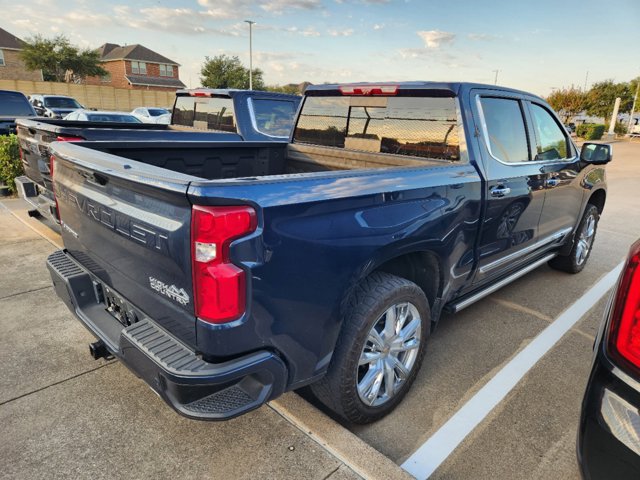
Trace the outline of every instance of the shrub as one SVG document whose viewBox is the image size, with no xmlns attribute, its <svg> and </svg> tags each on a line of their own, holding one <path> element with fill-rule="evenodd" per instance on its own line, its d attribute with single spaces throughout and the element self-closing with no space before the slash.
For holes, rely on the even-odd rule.
<svg viewBox="0 0 640 480">
<path fill-rule="evenodd" d="M 597 140 L 601 139 L 604 133 L 605 129 L 605 125 L 601 124 L 583 124 L 576 127 L 576 134 L 580 137 L 586 140 Z"/>
<path fill-rule="evenodd" d="M 22 162 L 19 155 L 18 141 L 16 135 L 9 135 L 7 136 L 0 136 L 0 182 L 3 182 L 8 188 L 10 192 L 15 193 L 16 191 L 14 179 L 23 174 L 23 169 Z"/>
</svg>

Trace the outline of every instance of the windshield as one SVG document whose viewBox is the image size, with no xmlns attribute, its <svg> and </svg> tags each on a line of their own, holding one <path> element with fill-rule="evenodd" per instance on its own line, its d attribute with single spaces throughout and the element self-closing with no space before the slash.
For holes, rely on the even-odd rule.
<svg viewBox="0 0 640 480">
<path fill-rule="evenodd" d="M 169 112 L 168 110 L 157 108 L 149 108 L 148 111 L 151 116 L 156 117 L 162 115 L 168 114 Z"/>
<path fill-rule="evenodd" d="M 293 124 L 296 106 L 293 102 L 289 101 L 260 99 L 250 102 L 255 120 L 255 126 L 258 131 L 271 136 L 288 137 Z"/>
<path fill-rule="evenodd" d="M 17 92 L 0 92 L 0 115 L 5 116 L 34 116 L 34 113 L 25 96 Z"/>
<path fill-rule="evenodd" d="M 89 121 L 104 122 L 109 122 L 132 123 L 143 123 L 135 117 L 131 115 L 115 114 L 111 114 L 101 113 L 99 114 L 88 114 L 87 117 Z"/>
<path fill-rule="evenodd" d="M 62 108 L 79 109 L 83 107 L 74 99 L 67 97 L 46 97 L 44 100 L 44 106 L 50 108 Z"/>
</svg>

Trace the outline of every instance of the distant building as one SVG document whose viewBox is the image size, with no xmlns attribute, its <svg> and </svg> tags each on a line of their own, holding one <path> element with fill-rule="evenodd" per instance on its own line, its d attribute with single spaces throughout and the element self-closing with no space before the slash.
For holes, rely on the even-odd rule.
<svg viewBox="0 0 640 480">
<path fill-rule="evenodd" d="M 173 91 L 187 87 L 179 78 L 179 64 L 139 44 L 123 46 L 107 43 L 98 48 L 104 68 L 109 73 L 102 77 L 88 77 L 85 82 L 90 85 L 105 85 L 120 88 L 147 90 Z"/>
<path fill-rule="evenodd" d="M 39 81 L 43 81 L 43 75 L 41 70 L 28 70 L 20 56 L 20 51 L 24 49 L 25 42 L 12 34 L 1 28 L 0 29 L 0 80 L 16 80 Z"/>
</svg>

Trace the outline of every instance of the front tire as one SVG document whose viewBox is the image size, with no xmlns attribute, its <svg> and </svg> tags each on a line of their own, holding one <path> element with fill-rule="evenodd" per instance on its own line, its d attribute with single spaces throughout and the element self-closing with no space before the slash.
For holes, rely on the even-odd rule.
<svg viewBox="0 0 640 480">
<path fill-rule="evenodd" d="M 600 214 L 598 208 L 592 204 L 587 204 L 582 218 L 575 233 L 573 246 L 569 254 L 565 256 L 558 256 L 547 262 L 552 268 L 570 273 L 578 273 L 583 270 L 591 253 L 592 248 L 596 233 Z"/>
<path fill-rule="evenodd" d="M 429 306 L 424 292 L 413 282 L 387 273 L 375 272 L 358 285 L 347 309 L 341 332 L 325 377 L 311 386 L 312 393 L 325 405 L 337 414 L 350 422 L 363 424 L 375 421 L 390 413 L 400 402 L 415 379 L 423 359 L 431 322 Z"/>
</svg>

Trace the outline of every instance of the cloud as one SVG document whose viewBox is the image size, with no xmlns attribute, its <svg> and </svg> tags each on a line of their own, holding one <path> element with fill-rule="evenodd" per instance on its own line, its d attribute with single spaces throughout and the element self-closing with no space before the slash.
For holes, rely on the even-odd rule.
<svg viewBox="0 0 640 480">
<path fill-rule="evenodd" d="M 334 37 L 343 36 L 349 36 L 353 35 L 354 31 L 353 29 L 347 29 L 343 30 L 329 30 L 328 33 L 329 35 Z"/>
<path fill-rule="evenodd" d="M 276 13 L 281 13 L 286 10 L 290 9 L 309 10 L 317 10 L 323 8 L 321 0 L 271 0 L 273 1 L 259 2 L 261 3 L 260 7 L 267 12 Z"/>
<path fill-rule="evenodd" d="M 447 45 L 452 43 L 457 36 L 453 33 L 440 31 L 438 30 L 431 30 L 429 31 L 418 31 L 417 34 L 422 38 L 425 43 L 425 47 L 432 49 L 436 49 L 443 45 Z"/>
<path fill-rule="evenodd" d="M 384 28 L 385 28 L 385 24 L 374 24 L 373 26 L 373 30 L 380 30 Z"/>
</svg>

